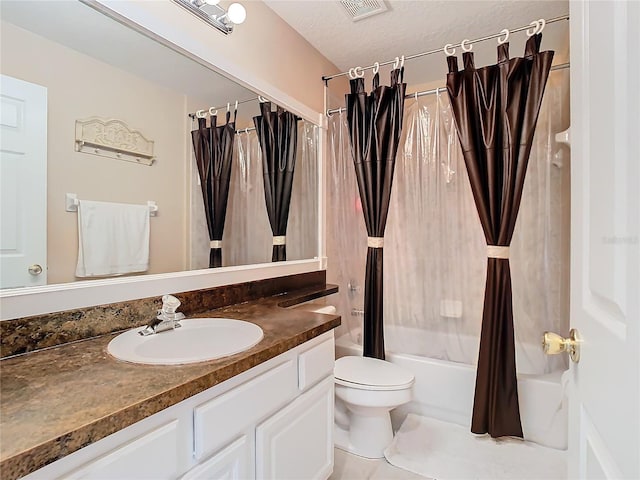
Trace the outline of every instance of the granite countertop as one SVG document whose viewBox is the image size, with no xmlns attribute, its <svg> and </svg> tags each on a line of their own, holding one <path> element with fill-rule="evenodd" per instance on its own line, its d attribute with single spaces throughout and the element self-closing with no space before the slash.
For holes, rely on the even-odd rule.
<svg viewBox="0 0 640 480">
<path fill-rule="evenodd" d="M 169 366 L 153 366 L 128 363 L 117 360 L 107 353 L 107 345 L 116 334 L 110 334 L 19 356 L 0 361 L 0 477 L 7 480 L 25 475 L 94 442 L 245 371 L 338 326 L 341 317 L 285 308 L 319 296 L 317 287 L 315 291 L 302 290 L 200 313 L 192 317 L 227 317 L 251 321 L 263 328 L 264 336 L 261 342 L 247 351 L 217 360 L 187 365 Z M 327 285 L 323 295 L 334 293 L 337 289 Z"/>
</svg>

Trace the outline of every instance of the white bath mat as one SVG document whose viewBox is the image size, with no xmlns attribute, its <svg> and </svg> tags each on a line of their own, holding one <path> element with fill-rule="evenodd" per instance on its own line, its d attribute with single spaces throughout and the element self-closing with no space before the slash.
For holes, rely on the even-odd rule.
<svg viewBox="0 0 640 480">
<path fill-rule="evenodd" d="M 391 444 L 385 451 L 385 457 L 393 465 L 429 478 L 440 480 L 481 479 L 527 479 L 532 480 L 565 479 L 567 474 L 567 457 L 565 452 L 514 439 L 494 440 L 487 436 L 477 436 L 472 434 L 468 428 L 430 418 L 409 414 Z"/>
</svg>

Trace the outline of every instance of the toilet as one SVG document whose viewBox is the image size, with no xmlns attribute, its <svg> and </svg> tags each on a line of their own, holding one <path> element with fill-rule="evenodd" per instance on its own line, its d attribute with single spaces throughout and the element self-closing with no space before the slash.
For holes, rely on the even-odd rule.
<svg viewBox="0 0 640 480">
<path fill-rule="evenodd" d="M 385 449 L 393 439 L 390 411 L 395 408 L 411 401 L 414 374 L 392 363 L 374 358 L 355 356 L 345 356 L 336 360 L 334 368 L 336 404 L 335 408 L 335 447 L 366 458 L 383 458 Z"/>
</svg>

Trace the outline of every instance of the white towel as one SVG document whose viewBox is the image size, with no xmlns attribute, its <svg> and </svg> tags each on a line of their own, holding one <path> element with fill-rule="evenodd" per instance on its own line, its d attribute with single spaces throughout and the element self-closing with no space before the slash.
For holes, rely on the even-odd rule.
<svg viewBox="0 0 640 480">
<path fill-rule="evenodd" d="M 79 240 L 78 261 L 76 271 L 76 277 L 112 276 L 149 270 L 149 241 L 150 233 L 149 208 L 145 205 L 134 205 L 80 200 L 78 207 L 78 226 Z"/>
</svg>

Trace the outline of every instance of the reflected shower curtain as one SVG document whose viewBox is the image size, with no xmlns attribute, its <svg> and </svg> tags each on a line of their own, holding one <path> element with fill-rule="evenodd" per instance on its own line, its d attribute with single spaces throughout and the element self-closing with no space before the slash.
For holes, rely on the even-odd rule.
<svg viewBox="0 0 640 480">
<path fill-rule="evenodd" d="M 402 82 L 404 68 L 391 70 L 390 86 L 379 86 L 379 73 L 373 76 L 373 91 L 368 95 L 365 90 L 363 77 L 350 80 L 351 92 L 345 96 L 350 141 L 363 214 L 367 231 L 367 255 L 365 279 L 363 355 L 380 359 L 385 359 L 383 320 L 383 243 L 392 187 L 398 144 L 402 130 L 406 84 Z"/>
<path fill-rule="evenodd" d="M 308 259 L 318 257 L 318 154 L 319 126 L 305 120 L 300 120 L 297 126 L 298 136 L 296 158 L 296 167 L 293 178 L 292 193 L 287 230 L 287 256 L 288 260 Z"/>
<path fill-rule="evenodd" d="M 200 182 L 210 242 L 209 268 L 222 266 L 222 242 L 227 208 L 233 151 L 233 144 L 235 133 L 235 111 L 233 123 L 230 119 L 231 111 L 226 114 L 226 121 L 224 125 L 217 126 L 217 116 L 210 116 L 210 126 L 206 127 L 206 118 L 198 118 L 198 128 L 192 131 L 192 140 Z"/>
<path fill-rule="evenodd" d="M 539 52 L 542 34 L 535 34 L 526 42 L 525 58 L 509 59 L 508 42 L 498 46 L 498 64 L 477 70 L 474 65 L 472 52 L 463 53 L 464 71 L 458 71 L 457 57 L 447 57 L 449 68 L 447 87 L 457 127 L 471 186 L 487 245 L 487 276 L 471 432 L 475 433 L 489 433 L 492 437 L 509 436 L 523 437 L 520 417 L 517 386 L 512 297 L 512 285 L 509 264 L 509 249 L 519 209 L 525 177 L 537 119 L 553 57 L 553 51 Z"/>
<path fill-rule="evenodd" d="M 224 265 L 240 265 L 271 262 L 272 250 L 272 233 L 265 205 L 263 178 L 262 153 L 255 130 L 241 130 L 237 133 L 231 177 L 226 226 L 223 239 L 225 246 Z M 287 232 L 287 255 L 290 260 L 309 259 L 318 255 L 318 201 L 317 190 L 318 168 L 318 126 L 303 120 L 298 122 L 297 163 L 294 174 Z"/>
<path fill-rule="evenodd" d="M 287 228 L 297 148 L 297 123 L 298 117 L 278 106 L 275 112 L 271 112 L 271 102 L 264 102 L 260 104 L 261 115 L 253 118 L 262 153 L 262 157 L 265 199 L 269 221 L 272 229 L 273 238 L 272 261 L 286 261 L 286 243 L 285 239 Z"/>
<path fill-rule="evenodd" d="M 404 127 L 397 158 L 394 184 L 385 236 L 384 293 L 385 343 L 387 350 L 469 364 L 477 362 L 486 269 L 486 246 L 469 184 L 448 98 L 445 94 L 406 99 Z M 557 70 L 550 74 L 537 125 L 518 219 L 511 244 L 513 303 L 517 364 L 520 373 L 543 374 L 567 369 L 567 359 L 562 356 L 545 356 L 539 344 L 542 331 L 568 331 L 569 199 L 569 149 L 554 142 L 555 134 L 569 127 L 569 70 Z M 332 115 L 328 120 L 329 144 L 327 174 L 327 229 L 328 281 L 341 286 L 335 300 L 346 330 L 355 342 L 362 343 L 362 322 L 364 266 L 358 257 L 366 245 L 366 232 L 359 203 L 357 185 L 352 167 L 345 113 Z"/>
<path fill-rule="evenodd" d="M 265 208 L 262 168 L 262 159 L 258 139 L 254 131 L 241 131 L 236 134 L 236 146 L 231 178 L 231 183 L 228 210 L 228 224 L 225 230 L 225 265 L 235 265 L 256 264 L 270 262 L 271 258 L 271 229 Z"/>
</svg>

